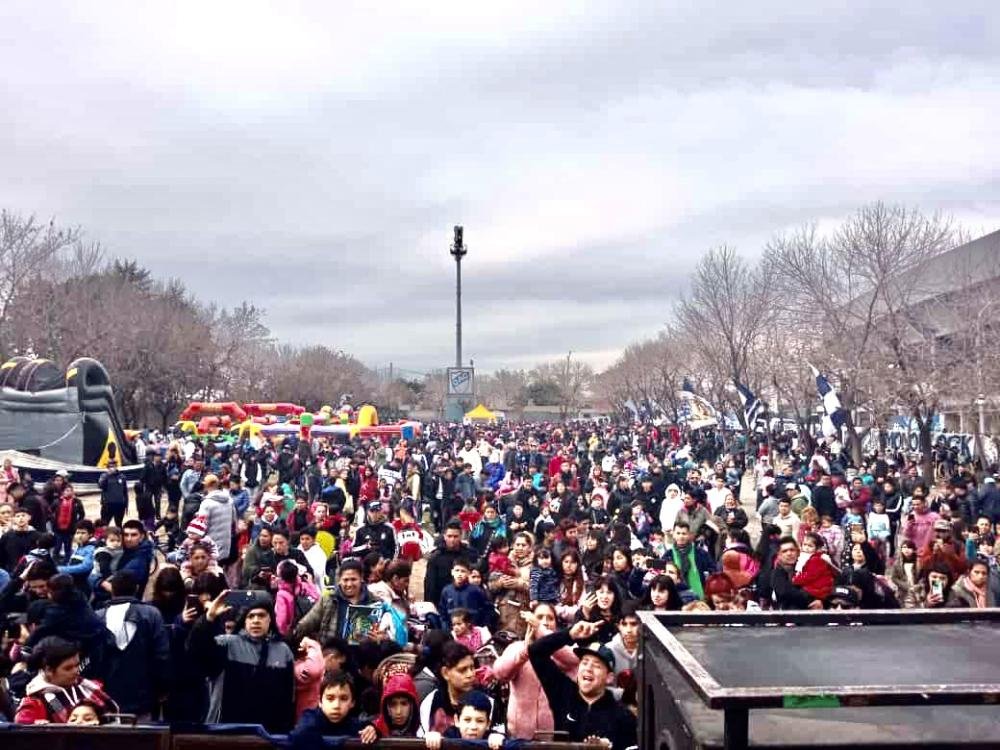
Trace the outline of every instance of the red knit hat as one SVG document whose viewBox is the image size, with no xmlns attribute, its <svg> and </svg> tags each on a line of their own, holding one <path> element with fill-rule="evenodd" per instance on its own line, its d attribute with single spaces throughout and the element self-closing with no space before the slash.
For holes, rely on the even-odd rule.
<svg viewBox="0 0 1000 750">
<path fill-rule="evenodd" d="M 194 516 L 186 530 L 187 535 L 192 535 L 199 539 L 203 538 L 207 534 L 208 528 L 207 523 L 207 519 L 204 515 Z"/>
</svg>

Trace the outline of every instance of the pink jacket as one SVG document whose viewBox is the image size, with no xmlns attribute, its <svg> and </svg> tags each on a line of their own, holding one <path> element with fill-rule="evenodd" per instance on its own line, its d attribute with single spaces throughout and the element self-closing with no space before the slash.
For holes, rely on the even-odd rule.
<svg viewBox="0 0 1000 750">
<path fill-rule="evenodd" d="M 320 698 L 319 689 L 324 672 L 324 661 L 320 644 L 309 638 L 303 638 L 301 644 L 307 650 L 304 658 L 297 654 L 294 664 L 294 670 L 296 697 L 296 723 L 304 711 L 317 706 Z"/>
<path fill-rule="evenodd" d="M 491 668 L 496 680 L 510 683 L 510 694 L 507 715 L 508 736 L 517 739 L 531 740 L 537 731 L 552 731 L 554 727 L 553 717 L 545 694 L 528 657 L 528 644 L 522 640 L 513 643 L 501 654 Z M 574 679 L 579 659 L 572 653 L 571 647 L 563 647 L 552 658 L 561 669 Z M 540 637 L 549 631 L 540 630 L 536 637 Z"/>
<path fill-rule="evenodd" d="M 275 598 L 275 614 L 276 626 L 283 637 L 287 636 L 294 624 L 295 610 L 295 595 L 304 595 L 308 597 L 314 602 L 320 598 L 319 592 L 315 584 L 300 581 L 295 584 L 296 588 L 294 592 L 291 585 L 283 581 L 279 581 L 278 588 Z"/>
</svg>

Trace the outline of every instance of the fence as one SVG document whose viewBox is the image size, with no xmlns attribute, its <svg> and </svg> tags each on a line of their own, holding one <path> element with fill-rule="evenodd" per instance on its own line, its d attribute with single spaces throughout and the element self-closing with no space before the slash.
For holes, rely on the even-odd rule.
<svg viewBox="0 0 1000 750">
<path fill-rule="evenodd" d="M 173 732 L 169 727 L 151 726 L 125 727 L 109 726 L 93 727 L 58 725 L 28 725 L 0 724 L 0 746 L 7 750 L 113 750 L 267 750 L 288 745 L 282 736 L 273 739 L 252 735 Z M 525 750 L 593 750 L 593 746 L 581 743 L 546 741 L 519 742 Z M 392 750 L 420 750 L 426 746 L 421 739 L 387 738 L 378 741 L 377 747 Z M 358 739 L 348 739 L 338 746 L 351 750 L 374 747 L 362 744 Z M 441 747 L 447 750 L 469 747 L 466 743 L 444 739 Z"/>
</svg>

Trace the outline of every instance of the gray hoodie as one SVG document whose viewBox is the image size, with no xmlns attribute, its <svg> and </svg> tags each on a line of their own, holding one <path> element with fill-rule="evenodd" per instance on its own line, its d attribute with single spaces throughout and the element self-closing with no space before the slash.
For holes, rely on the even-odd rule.
<svg viewBox="0 0 1000 750">
<path fill-rule="evenodd" d="M 217 489 L 208 493 L 201 503 L 197 515 L 206 517 L 207 534 L 217 546 L 219 560 L 225 560 L 230 556 L 232 536 L 236 519 L 235 507 L 228 492 Z"/>
</svg>

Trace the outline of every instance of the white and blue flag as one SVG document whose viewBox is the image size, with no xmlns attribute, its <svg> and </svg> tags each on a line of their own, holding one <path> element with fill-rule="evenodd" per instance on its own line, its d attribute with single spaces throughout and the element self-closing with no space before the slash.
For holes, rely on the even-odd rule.
<svg viewBox="0 0 1000 750">
<path fill-rule="evenodd" d="M 734 380 L 744 412 L 747 427 L 751 430 L 755 429 L 758 425 L 764 421 L 764 405 L 758 397 L 746 386 Z"/>
<path fill-rule="evenodd" d="M 840 435 L 841 429 L 846 422 L 847 412 L 842 406 L 836 391 L 825 376 L 813 365 L 809 365 L 815 377 L 818 394 L 821 398 L 825 413 L 822 424 L 822 429 L 824 436 L 829 437 Z"/>
</svg>

